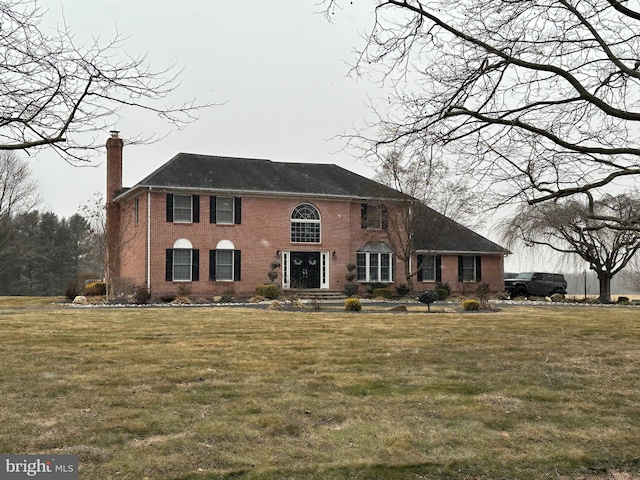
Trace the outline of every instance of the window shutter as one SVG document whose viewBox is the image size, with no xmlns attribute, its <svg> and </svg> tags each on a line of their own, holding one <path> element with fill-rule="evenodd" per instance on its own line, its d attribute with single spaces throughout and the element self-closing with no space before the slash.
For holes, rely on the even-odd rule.
<svg viewBox="0 0 640 480">
<path fill-rule="evenodd" d="M 234 223 L 237 224 L 241 224 L 241 197 L 235 197 L 234 200 L 234 206 L 235 214 Z"/>
<path fill-rule="evenodd" d="M 200 196 L 198 195 L 192 195 L 192 217 L 193 223 L 199 223 L 200 219 Z"/>
<path fill-rule="evenodd" d="M 173 194 L 167 194 L 166 197 L 166 221 L 169 222 L 173 222 Z"/>
<path fill-rule="evenodd" d="M 241 279 L 241 251 L 239 250 L 234 250 L 234 281 L 240 281 Z"/>
<path fill-rule="evenodd" d="M 481 267 L 481 261 L 482 257 L 480 256 L 476 256 L 475 259 L 476 274 L 476 278 L 475 280 L 479 282 L 482 278 Z"/>
<path fill-rule="evenodd" d="M 442 256 L 438 255 L 436 257 L 436 282 L 440 282 L 442 281 L 441 266 L 441 257 Z"/>
<path fill-rule="evenodd" d="M 216 223 L 216 196 L 210 196 L 210 223 Z"/>
<path fill-rule="evenodd" d="M 192 281 L 199 281 L 199 250 L 197 249 L 193 249 L 192 252 Z"/>
<path fill-rule="evenodd" d="M 209 280 L 216 280 L 216 250 L 209 250 Z"/>
<path fill-rule="evenodd" d="M 463 281 L 463 256 L 458 256 L 458 281 L 461 282 Z"/>
<path fill-rule="evenodd" d="M 361 204 L 361 228 L 366 230 L 367 226 L 367 204 L 362 203 L 364 204 Z"/>
<path fill-rule="evenodd" d="M 168 281 L 172 281 L 173 279 L 173 249 L 166 249 L 166 271 L 165 280 Z"/>
<path fill-rule="evenodd" d="M 423 282 L 423 273 L 422 264 L 424 260 L 424 256 L 422 255 L 417 255 L 417 281 L 421 282 L 422 280 Z"/>
</svg>

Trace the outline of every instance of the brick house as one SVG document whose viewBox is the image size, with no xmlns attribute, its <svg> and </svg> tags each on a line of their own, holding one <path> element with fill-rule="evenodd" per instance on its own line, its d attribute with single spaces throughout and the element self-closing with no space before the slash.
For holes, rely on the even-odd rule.
<svg viewBox="0 0 640 480">
<path fill-rule="evenodd" d="M 448 282 L 455 291 L 458 285 L 470 286 L 483 281 L 494 291 L 503 290 L 503 260 L 506 250 L 425 206 L 417 205 L 406 195 L 335 165 L 275 162 L 268 160 L 223 157 L 180 153 L 131 188 L 122 188 L 123 142 L 116 131 L 107 142 L 107 251 L 110 279 L 122 278 L 149 287 L 153 296 L 177 293 L 182 285 L 194 295 L 252 294 L 256 286 L 267 282 L 272 263 L 279 264 L 275 281 L 285 289 L 297 288 L 339 290 L 344 288 L 347 263 L 354 263 L 361 293 L 367 284 L 382 283 L 392 287 L 405 282 L 404 264 L 396 253 L 395 242 L 407 239 L 401 228 L 393 228 L 408 208 L 417 209 L 420 218 L 414 232 L 417 249 L 410 262 L 410 269 L 418 269 L 416 289 L 432 288 L 436 281 Z"/>
</svg>

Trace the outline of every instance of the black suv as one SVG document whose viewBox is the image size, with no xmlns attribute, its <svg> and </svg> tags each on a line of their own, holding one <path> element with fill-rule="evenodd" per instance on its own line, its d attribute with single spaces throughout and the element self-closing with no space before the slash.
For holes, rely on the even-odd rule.
<svg viewBox="0 0 640 480">
<path fill-rule="evenodd" d="M 505 289 L 510 298 L 534 296 L 550 296 L 556 293 L 565 294 L 566 292 L 567 282 L 562 274 L 534 272 L 526 272 L 518 274 L 515 278 L 504 279 Z"/>
</svg>

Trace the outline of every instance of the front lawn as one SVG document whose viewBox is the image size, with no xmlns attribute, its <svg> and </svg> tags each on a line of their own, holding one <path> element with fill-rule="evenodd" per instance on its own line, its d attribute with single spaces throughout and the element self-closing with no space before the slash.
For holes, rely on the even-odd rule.
<svg viewBox="0 0 640 480">
<path fill-rule="evenodd" d="M 0 454 L 56 453 L 80 455 L 80 479 L 426 479 L 635 478 L 640 472 L 640 312 L 635 308 L 563 307 L 510 307 L 493 313 L 389 313 L 382 311 L 353 313 L 304 309 L 286 312 L 237 307 L 163 308 L 77 308 L 39 303 L 35 309 L 27 303 L 0 299 Z"/>
</svg>

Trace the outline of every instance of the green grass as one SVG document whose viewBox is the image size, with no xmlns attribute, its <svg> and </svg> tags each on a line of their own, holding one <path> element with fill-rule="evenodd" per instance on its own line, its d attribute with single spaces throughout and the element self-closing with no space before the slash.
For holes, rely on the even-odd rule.
<svg viewBox="0 0 640 480">
<path fill-rule="evenodd" d="M 50 300 L 31 300 L 0 299 L 0 454 L 54 453 L 80 455 L 80 479 L 431 479 L 615 478 L 633 478 L 640 473 L 640 311 L 636 308 L 555 307 L 514 307 L 491 313 L 425 313 L 425 306 L 405 314 L 393 314 L 365 306 L 357 313 L 303 310 L 284 312 L 245 308 L 75 308 L 52 305 Z"/>
</svg>

